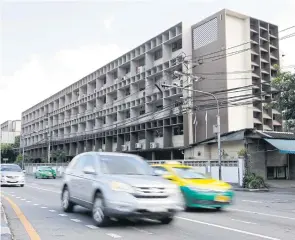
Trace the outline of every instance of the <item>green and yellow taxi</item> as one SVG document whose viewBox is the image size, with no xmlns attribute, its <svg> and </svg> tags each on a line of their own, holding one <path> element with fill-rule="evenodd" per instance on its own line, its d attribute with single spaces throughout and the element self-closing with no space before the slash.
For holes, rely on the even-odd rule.
<svg viewBox="0 0 295 240">
<path fill-rule="evenodd" d="M 183 165 L 177 162 L 172 162 L 174 163 L 158 164 L 152 165 L 156 175 L 159 175 L 171 181 L 179 186 L 184 198 L 186 209 L 195 208 L 211 208 L 219 210 L 224 207 L 228 206 L 232 203 L 234 195 L 231 185 L 225 182 L 210 178 L 202 173 L 197 172 L 194 168 L 189 166 Z"/>
<path fill-rule="evenodd" d="M 40 168 L 39 166 L 35 172 L 35 178 L 51 178 L 55 179 L 56 177 L 56 172 L 52 167 L 44 166 L 40 166 Z"/>
</svg>

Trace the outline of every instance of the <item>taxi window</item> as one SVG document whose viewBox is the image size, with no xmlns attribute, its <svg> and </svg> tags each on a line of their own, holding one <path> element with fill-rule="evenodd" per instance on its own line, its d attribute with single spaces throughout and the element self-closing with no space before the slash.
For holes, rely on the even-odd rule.
<svg viewBox="0 0 295 240">
<path fill-rule="evenodd" d="M 168 174 L 170 173 L 163 167 L 157 166 L 153 166 L 155 167 L 151 167 L 154 169 L 154 173 L 157 175 L 158 175 L 162 176 Z"/>
</svg>

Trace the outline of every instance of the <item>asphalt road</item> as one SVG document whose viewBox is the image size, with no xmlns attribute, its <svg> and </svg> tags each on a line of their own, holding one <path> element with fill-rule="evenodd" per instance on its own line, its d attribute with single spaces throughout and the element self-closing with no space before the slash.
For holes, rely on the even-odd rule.
<svg viewBox="0 0 295 240">
<path fill-rule="evenodd" d="M 61 209 L 60 204 L 60 193 L 61 179 L 35 179 L 27 177 L 27 185 L 23 188 L 19 187 L 2 187 L 2 197 L 5 196 L 2 200 L 11 228 L 16 240 L 25 240 L 29 239 L 35 240 L 60 239 L 64 240 L 81 239 L 89 240 L 96 239 L 106 240 L 112 238 L 133 240 L 137 239 L 144 240 L 148 239 L 191 240 L 201 239 L 208 240 L 218 240 L 222 239 L 233 240 L 256 240 L 260 239 L 281 240 L 295 240 L 295 189 L 281 189 L 273 192 L 263 193 L 236 192 L 236 199 L 234 205 L 225 210 L 220 212 L 205 210 L 201 210 L 180 213 L 172 224 L 167 226 L 152 222 L 127 223 L 123 225 L 115 222 L 113 225 L 107 228 L 98 228 L 94 226 L 89 211 L 76 206 L 74 213 L 64 214 Z M 35 229 L 37 234 L 33 235 Z M 28 232 L 32 235 L 30 238 Z"/>
</svg>

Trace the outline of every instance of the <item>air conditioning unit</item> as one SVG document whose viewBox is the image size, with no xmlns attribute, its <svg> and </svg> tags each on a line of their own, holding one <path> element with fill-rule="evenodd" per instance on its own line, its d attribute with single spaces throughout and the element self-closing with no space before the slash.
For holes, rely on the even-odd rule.
<svg viewBox="0 0 295 240">
<path fill-rule="evenodd" d="M 153 149 L 157 148 L 158 147 L 158 143 L 154 142 L 151 142 L 150 144 L 150 148 Z"/>
<path fill-rule="evenodd" d="M 128 151 L 128 146 L 126 145 L 122 145 L 122 151 Z"/>
<path fill-rule="evenodd" d="M 122 80 L 126 80 L 127 78 L 126 74 L 125 76 L 122 77 Z"/>
<path fill-rule="evenodd" d="M 136 143 L 135 146 L 136 149 L 141 149 L 142 147 L 141 143 Z"/>
</svg>

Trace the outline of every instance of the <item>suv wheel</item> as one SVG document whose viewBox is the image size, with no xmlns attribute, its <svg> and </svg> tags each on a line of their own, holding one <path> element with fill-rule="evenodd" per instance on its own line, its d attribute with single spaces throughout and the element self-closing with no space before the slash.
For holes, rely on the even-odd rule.
<svg viewBox="0 0 295 240">
<path fill-rule="evenodd" d="M 173 220 L 174 219 L 173 216 L 168 216 L 170 217 L 167 217 L 159 219 L 162 224 L 170 224 Z"/>
<path fill-rule="evenodd" d="M 62 195 L 62 207 L 65 213 L 66 212 L 72 212 L 73 210 L 74 205 L 70 200 L 70 193 L 67 187 L 66 186 L 63 190 Z"/>
<path fill-rule="evenodd" d="M 104 202 L 102 194 L 98 193 L 95 196 L 94 200 L 93 205 L 92 213 L 93 219 L 95 222 L 97 226 L 102 227 L 106 226 L 109 224 L 110 220 L 110 218 L 104 214 Z"/>
</svg>

